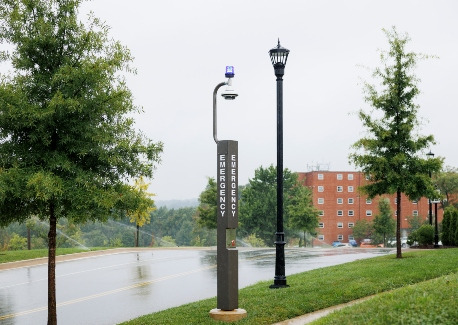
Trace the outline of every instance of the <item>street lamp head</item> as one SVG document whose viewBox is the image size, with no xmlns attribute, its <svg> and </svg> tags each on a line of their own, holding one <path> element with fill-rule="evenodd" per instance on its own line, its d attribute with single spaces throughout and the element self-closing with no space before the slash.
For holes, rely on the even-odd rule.
<svg viewBox="0 0 458 325">
<path fill-rule="evenodd" d="M 282 75 L 284 74 L 284 70 L 287 60 L 290 51 L 282 46 L 281 47 L 280 42 L 278 38 L 278 45 L 274 48 L 273 48 L 269 51 L 269 55 L 271 59 L 272 64 L 275 70 L 275 74 L 278 75 Z"/>
<path fill-rule="evenodd" d="M 434 153 L 431 152 L 431 150 L 426 154 L 428 158 L 434 158 Z"/>
</svg>

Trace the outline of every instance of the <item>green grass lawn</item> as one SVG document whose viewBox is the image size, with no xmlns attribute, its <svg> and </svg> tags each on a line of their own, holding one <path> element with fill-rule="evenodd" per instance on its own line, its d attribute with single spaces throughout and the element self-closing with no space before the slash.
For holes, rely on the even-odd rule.
<svg viewBox="0 0 458 325">
<path fill-rule="evenodd" d="M 408 286 L 378 295 L 373 298 L 359 304 L 339 310 L 310 324 L 318 325 L 347 324 L 357 325 L 360 324 L 382 325 L 387 324 L 430 324 L 453 325 L 457 324 L 458 318 L 458 273 L 454 273 L 431 280 Z"/>
<path fill-rule="evenodd" d="M 0 251 L 0 263 L 4 263 L 25 260 L 39 258 L 48 256 L 48 249 L 38 249 L 34 250 L 28 250 L 6 251 Z M 90 248 L 89 250 L 80 248 L 57 248 L 56 255 L 63 255 L 83 252 L 101 250 L 107 249 L 109 248 L 97 247 L 95 248 Z"/>
<path fill-rule="evenodd" d="M 437 282 L 437 286 L 446 291 L 448 283 L 453 283 L 458 271 L 458 249 L 441 249 L 439 250 L 427 250 L 404 253 L 402 259 L 396 259 L 394 255 L 383 256 L 310 271 L 288 276 L 289 288 L 279 289 L 269 289 L 270 281 L 265 281 L 239 290 L 239 307 L 247 310 L 247 317 L 236 324 L 270 324 L 357 299 L 418 283 L 422 285 L 429 285 L 422 282 L 448 275 L 442 282 Z M 144 316 L 125 323 L 130 325 L 147 324 L 210 324 L 221 323 L 209 318 L 209 310 L 216 308 L 216 298 L 211 298 Z M 456 293 L 454 300 L 450 302 L 446 296 L 443 300 L 453 304 L 456 299 Z M 456 283 L 450 287 L 456 291 Z M 398 315 L 394 309 L 393 316 Z M 366 319 L 365 324 L 372 323 Z M 442 313 L 441 309 L 436 313 Z"/>
</svg>

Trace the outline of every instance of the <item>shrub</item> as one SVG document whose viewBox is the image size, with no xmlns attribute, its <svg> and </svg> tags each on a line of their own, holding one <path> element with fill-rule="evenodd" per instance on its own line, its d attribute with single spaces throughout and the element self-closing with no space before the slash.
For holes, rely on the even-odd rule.
<svg viewBox="0 0 458 325">
<path fill-rule="evenodd" d="M 434 227 L 431 225 L 423 225 L 415 232 L 417 232 L 418 238 L 418 243 L 421 245 L 425 245 L 432 244 L 434 240 Z"/>
<path fill-rule="evenodd" d="M 22 250 L 26 249 L 27 245 L 27 239 L 15 233 L 13 233 L 8 245 L 10 251 L 11 250 Z"/>
</svg>

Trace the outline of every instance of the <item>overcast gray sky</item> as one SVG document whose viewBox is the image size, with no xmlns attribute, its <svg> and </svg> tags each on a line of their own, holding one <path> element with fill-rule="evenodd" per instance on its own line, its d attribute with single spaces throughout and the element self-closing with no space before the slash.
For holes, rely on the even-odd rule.
<svg viewBox="0 0 458 325">
<path fill-rule="evenodd" d="M 387 49 L 387 39 L 381 29 L 396 26 L 399 33 L 407 32 L 411 38 L 408 49 L 417 52 L 436 55 L 440 58 L 420 61 L 416 73 L 420 79 L 419 114 L 423 122 L 420 134 L 434 134 L 438 144 L 430 149 L 437 155 L 445 157 L 445 164 L 458 167 L 457 133 L 458 49 L 458 0 L 385 0 L 381 1 L 355 0 L 286 1 L 256 0 L 223 1 L 219 0 L 176 0 L 162 1 L 140 0 L 92 0 L 82 5 L 81 15 L 91 10 L 111 27 L 111 35 L 129 48 L 135 58 L 134 65 L 138 70 L 138 75 L 128 77 L 128 84 L 134 95 L 136 104 L 144 107 L 144 114 L 137 117 L 137 125 L 148 137 L 165 144 L 161 162 L 150 185 L 150 191 L 157 194 L 156 200 L 197 198 L 207 183 L 207 178 L 216 176 L 216 147 L 212 135 L 212 91 L 224 79 L 225 65 L 232 65 L 236 68 L 233 84 L 240 96 L 234 101 L 226 101 L 218 95 L 218 138 L 237 140 L 239 144 L 239 184 L 246 184 L 259 166 L 276 165 L 276 81 L 267 51 L 276 45 L 278 36 L 282 45 L 290 50 L 284 78 L 284 167 L 297 172 L 307 171 L 307 165 L 326 164 L 333 171 L 356 170 L 348 162 L 349 147 L 365 133 L 355 112 L 368 106 L 363 99 L 361 80 L 371 81 L 371 70 L 380 64 L 378 49 Z"/>
</svg>

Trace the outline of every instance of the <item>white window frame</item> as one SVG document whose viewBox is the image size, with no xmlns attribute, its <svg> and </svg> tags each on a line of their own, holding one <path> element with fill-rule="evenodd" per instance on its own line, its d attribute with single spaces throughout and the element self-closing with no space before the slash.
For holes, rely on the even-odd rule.
<svg viewBox="0 0 458 325">
<path fill-rule="evenodd" d="M 317 201 L 318 204 L 324 204 L 324 198 L 318 198 Z"/>
<path fill-rule="evenodd" d="M 354 227 L 354 223 L 353 222 L 349 222 L 348 224 L 348 228 L 353 228 Z"/>
<path fill-rule="evenodd" d="M 341 174 L 337 174 L 337 180 L 342 180 L 343 179 L 343 175 Z"/>
<path fill-rule="evenodd" d="M 349 179 L 347 180 L 353 180 L 354 179 L 354 175 L 352 174 L 348 174 L 347 178 Z"/>
<path fill-rule="evenodd" d="M 413 216 L 418 216 L 418 210 L 413 210 L 412 213 Z"/>
<path fill-rule="evenodd" d="M 343 210 L 337 210 L 337 216 L 343 216 Z"/>
<path fill-rule="evenodd" d="M 372 216 L 372 210 L 366 210 L 366 216 Z"/>
<path fill-rule="evenodd" d="M 372 199 L 368 198 L 366 200 L 366 204 L 372 204 Z"/>
<path fill-rule="evenodd" d="M 323 241 L 325 240 L 325 236 L 320 234 L 319 236 L 318 234 L 318 240 Z"/>
<path fill-rule="evenodd" d="M 320 174 L 317 174 L 318 181 L 319 180 L 323 180 L 324 178 L 324 174 L 319 173 Z"/>
<path fill-rule="evenodd" d="M 340 233 L 337 237 L 337 238 L 339 241 L 343 240 L 343 235 L 341 234 Z"/>
<path fill-rule="evenodd" d="M 343 186 L 337 186 L 337 192 L 343 192 Z"/>
<path fill-rule="evenodd" d="M 347 188 L 348 192 L 354 192 L 354 186 L 348 186 Z"/>
<path fill-rule="evenodd" d="M 341 228 L 343 228 L 343 222 L 338 222 L 337 224 L 337 228 L 343 229 Z"/>
<path fill-rule="evenodd" d="M 354 210 L 348 210 L 348 215 L 349 217 L 353 217 L 354 215 Z"/>
<path fill-rule="evenodd" d="M 324 210 L 320 210 L 319 212 L 319 216 L 324 216 Z"/>
<path fill-rule="evenodd" d="M 347 200 L 348 204 L 354 204 L 354 198 L 348 198 L 348 202 Z"/>
<path fill-rule="evenodd" d="M 318 227 L 321 228 L 325 228 L 325 226 L 324 222 L 320 222 Z"/>
<path fill-rule="evenodd" d="M 324 186 L 318 186 L 318 192 L 324 192 Z"/>
<path fill-rule="evenodd" d="M 337 198 L 337 204 L 343 204 L 343 198 Z"/>
</svg>

